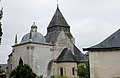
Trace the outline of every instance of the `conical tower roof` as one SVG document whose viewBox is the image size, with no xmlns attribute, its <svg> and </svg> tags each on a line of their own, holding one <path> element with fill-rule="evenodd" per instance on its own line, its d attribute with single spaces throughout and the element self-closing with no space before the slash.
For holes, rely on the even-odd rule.
<svg viewBox="0 0 120 78">
<path fill-rule="evenodd" d="M 57 25 L 62 26 L 69 26 L 62 14 L 58 6 L 57 7 L 56 11 L 48 27 L 49 28 Z"/>
</svg>

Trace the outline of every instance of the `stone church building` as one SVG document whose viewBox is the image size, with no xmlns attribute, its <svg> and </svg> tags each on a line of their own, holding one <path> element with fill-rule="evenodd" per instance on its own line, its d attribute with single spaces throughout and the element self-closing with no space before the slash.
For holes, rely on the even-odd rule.
<svg viewBox="0 0 120 78">
<path fill-rule="evenodd" d="M 60 75 L 62 76 L 66 76 L 69 78 L 78 78 L 76 70 L 79 65 L 84 64 L 87 60 L 86 56 L 76 47 L 75 43 L 75 39 L 71 33 L 70 31 L 70 27 L 68 23 L 66 21 L 58 7 L 57 7 L 56 11 L 50 23 L 47 28 L 47 32 L 46 36 L 44 36 L 40 33 L 37 30 L 38 27 L 34 22 L 29 33 L 25 34 L 22 38 L 21 42 L 19 44 L 17 40 L 17 35 L 15 39 L 15 43 L 12 47 L 12 51 L 10 55 L 9 54 L 8 64 L 7 77 L 9 77 L 10 72 L 14 69 L 21 63 L 30 65 L 30 66 L 35 74 L 36 73 L 39 76 L 44 75 L 42 76 L 48 78 L 52 76 L 56 76 Z"/>
</svg>

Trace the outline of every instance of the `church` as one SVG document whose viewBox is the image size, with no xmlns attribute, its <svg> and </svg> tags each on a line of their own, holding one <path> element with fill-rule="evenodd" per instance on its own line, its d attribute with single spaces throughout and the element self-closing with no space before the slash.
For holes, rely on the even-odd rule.
<svg viewBox="0 0 120 78">
<path fill-rule="evenodd" d="M 30 32 L 29 32 L 22 37 L 21 42 L 18 43 L 17 38 L 17 34 L 15 38 L 15 43 L 12 47 L 12 51 L 10 55 L 9 56 L 8 62 L 7 77 L 9 78 L 10 72 L 17 67 L 20 63 L 27 64 L 31 67 L 34 73 L 36 73 L 37 76 L 42 76 L 42 74 L 44 78 L 49 78 L 54 76 L 54 77 L 59 75 L 62 76 L 66 76 L 69 78 L 78 78 L 76 69 L 79 66 L 87 61 L 88 61 L 86 55 L 85 55 L 76 47 L 75 43 L 75 39 L 71 33 L 70 31 L 70 27 L 69 25 L 62 14 L 58 6 L 57 5 L 56 13 L 55 11 L 54 15 L 47 28 L 47 34 L 44 36 L 40 33 L 37 31 L 38 26 L 34 22 L 31 28 Z"/>
</svg>

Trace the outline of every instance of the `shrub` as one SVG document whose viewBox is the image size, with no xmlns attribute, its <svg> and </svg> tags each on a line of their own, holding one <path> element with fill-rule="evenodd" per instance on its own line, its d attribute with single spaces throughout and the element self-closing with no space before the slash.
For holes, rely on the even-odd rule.
<svg viewBox="0 0 120 78">
<path fill-rule="evenodd" d="M 67 78 L 69 77 L 63 76 L 57 75 L 59 76 L 54 77 L 57 78 Z"/>
<path fill-rule="evenodd" d="M 36 74 L 34 73 L 33 72 L 31 68 L 29 68 L 31 67 L 26 64 L 22 65 L 17 66 L 17 68 L 16 68 L 11 72 L 10 77 L 11 78 L 36 78 Z"/>
</svg>

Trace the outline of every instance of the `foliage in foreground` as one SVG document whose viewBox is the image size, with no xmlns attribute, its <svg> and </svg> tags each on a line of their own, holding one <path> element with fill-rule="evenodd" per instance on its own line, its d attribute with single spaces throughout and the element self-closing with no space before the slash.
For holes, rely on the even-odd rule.
<svg viewBox="0 0 120 78">
<path fill-rule="evenodd" d="M 33 72 L 31 68 L 29 68 L 31 67 L 26 64 L 22 65 L 17 66 L 17 68 L 16 68 L 11 72 L 10 77 L 11 78 L 36 78 L 36 74 L 34 73 Z"/>
<path fill-rule="evenodd" d="M 54 77 L 57 78 L 67 78 L 69 77 L 63 76 L 57 75 L 59 76 Z"/>
<path fill-rule="evenodd" d="M 4 70 L 0 68 L 0 75 L 4 73 L 6 72 Z"/>
<path fill-rule="evenodd" d="M 88 61 L 85 65 L 82 65 L 78 67 L 77 71 L 77 75 L 81 78 L 90 78 L 89 65 Z"/>
</svg>

